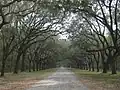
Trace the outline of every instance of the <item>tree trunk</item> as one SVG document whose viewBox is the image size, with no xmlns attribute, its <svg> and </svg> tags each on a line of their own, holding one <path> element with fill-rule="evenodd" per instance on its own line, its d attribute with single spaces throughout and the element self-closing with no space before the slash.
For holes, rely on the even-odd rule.
<svg viewBox="0 0 120 90">
<path fill-rule="evenodd" d="M 45 62 L 43 62 L 43 66 L 42 68 L 44 71 L 45 67 Z"/>
<path fill-rule="evenodd" d="M 43 63 L 41 61 L 41 66 L 40 64 L 41 67 L 41 71 L 43 68 Z"/>
<path fill-rule="evenodd" d="M 33 61 L 33 71 L 35 71 L 35 61 L 33 59 L 32 63 Z"/>
<path fill-rule="evenodd" d="M 14 57 L 13 53 L 11 58 L 10 65 L 10 72 L 12 72 L 13 62 L 13 55 Z"/>
<path fill-rule="evenodd" d="M 3 56 L 2 62 L 1 73 L 1 77 L 5 76 L 4 75 L 5 63 L 6 65 L 5 61 L 6 63 L 6 58 L 5 60 Z"/>
<path fill-rule="evenodd" d="M 84 63 L 83 69 L 85 70 L 86 69 L 86 65 Z"/>
<path fill-rule="evenodd" d="M 12 73 L 17 74 L 18 74 L 19 63 L 21 55 L 21 53 L 18 53 L 16 62 L 15 63 L 14 72 Z"/>
<path fill-rule="evenodd" d="M 29 60 L 29 72 L 31 72 L 31 60 Z"/>
<path fill-rule="evenodd" d="M 105 61 L 103 64 L 103 73 L 107 73 L 107 69 L 108 65 Z"/>
<path fill-rule="evenodd" d="M 102 64 L 103 66 L 102 65 L 103 73 L 107 73 L 107 70 L 108 64 L 109 63 L 105 62 L 105 55 L 104 57 L 105 54 L 106 53 L 101 51 L 100 53 L 101 53 Z"/>
<path fill-rule="evenodd" d="M 41 62 L 39 62 L 39 72 L 41 69 Z"/>
<path fill-rule="evenodd" d="M 36 71 L 39 71 L 39 65 L 37 61 L 36 64 Z"/>
<path fill-rule="evenodd" d="M 88 65 L 86 63 L 86 70 L 88 70 Z"/>
<path fill-rule="evenodd" d="M 97 70 L 98 73 L 99 71 L 99 62 L 96 62 Z"/>
<path fill-rule="evenodd" d="M 114 60 L 111 65 L 112 73 L 113 74 L 117 74 L 116 68 L 116 64 Z"/>
<path fill-rule="evenodd" d="M 25 51 L 22 56 L 22 60 L 21 67 L 21 72 L 24 72 L 25 70 L 25 53 L 26 55 Z"/>
<path fill-rule="evenodd" d="M 94 62 L 92 62 L 92 71 L 94 72 L 95 71 L 94 68 Z"/>
<path fill-rule="evenodd" d="M 91 63 L 88 64 L 89 68 L 89 71 L 91 71 Z"/>
</svg>

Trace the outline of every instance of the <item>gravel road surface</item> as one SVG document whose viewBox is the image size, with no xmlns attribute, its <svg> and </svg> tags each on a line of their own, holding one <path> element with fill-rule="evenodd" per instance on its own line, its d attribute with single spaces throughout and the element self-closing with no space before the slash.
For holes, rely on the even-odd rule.
<svg viewBox="0 0 120 90">
<path fill-rule="evenodd" d="M 26 90 L 88 90 L 76 77 L 74 73 L 67 69 L 67 68 L 62 67 L 57 70 L 57 71 L 47 78 L 43 80 L 41 80 L 34 85 L 29 89 Z"/>
</svg>

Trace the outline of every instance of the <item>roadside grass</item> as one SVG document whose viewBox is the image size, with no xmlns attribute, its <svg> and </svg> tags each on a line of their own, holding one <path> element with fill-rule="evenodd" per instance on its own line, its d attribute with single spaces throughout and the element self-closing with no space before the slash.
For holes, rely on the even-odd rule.
<svg viewBox="0 0 120 90">
<path fill-rule="evenodd" d="M 39 71 L 31 72 L 23 72 L 18 74 L 6 73 L 4 77 L 0 77 L 0 90 L 24 90 L 24 89 L 29 87 L 30 85 L 34 84 L 38 81 L 45 78 L 46 77 L 47 77 L 52 74 L 52 73 L 56 71 L 56 69 L 48 69 Z"/>
<path fill-rule="evenodd" d="M 73 69 L 73 73 L 74 71 L 75 73 L 80 80 L 89 87 L 92 89 L 90 90 L 120 90 L 120 72 L 116 73 L 118 74 L 113 75 L 109 72 L 105 74 L 101 72 L 94 72 L 83 70 L 77 69 Z"/>
</svg>

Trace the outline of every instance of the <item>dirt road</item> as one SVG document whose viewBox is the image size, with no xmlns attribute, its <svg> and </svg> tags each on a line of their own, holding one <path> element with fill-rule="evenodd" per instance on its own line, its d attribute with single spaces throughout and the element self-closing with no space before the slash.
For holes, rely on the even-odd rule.
<svg viewBox="0 0 120 90">
<path fill-rule="evenodd" d="M 77 81 L 76 75 L 75 77 L 74 73 L 67 69 L 63 67 L 62 67 L 57 70 L 57 71 L 47 78 L 38 82 L 29 89 L 26 90 L 88 90 L 78 79 Z"/>
</svg>

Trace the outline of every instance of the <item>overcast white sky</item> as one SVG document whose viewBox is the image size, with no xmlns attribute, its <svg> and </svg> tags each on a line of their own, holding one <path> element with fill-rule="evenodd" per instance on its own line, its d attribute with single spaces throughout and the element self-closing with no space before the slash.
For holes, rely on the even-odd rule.
<svg viewBox="0 0 120 90">
<path fill-rule="evenodd" d="M 68 35 L 66 34 L 62 35 L 60 35 L 60 39 L 68 39 Z"/>
</svg>

